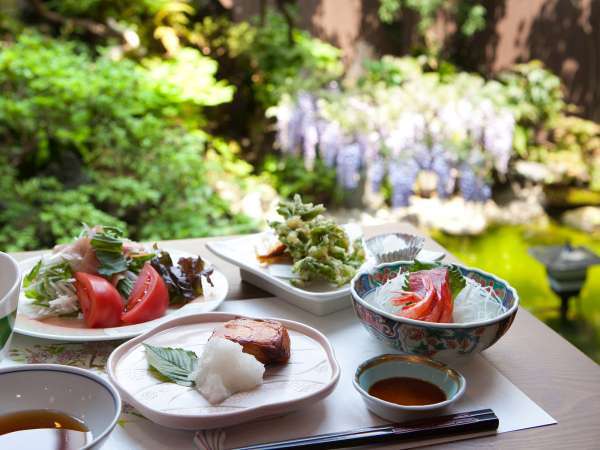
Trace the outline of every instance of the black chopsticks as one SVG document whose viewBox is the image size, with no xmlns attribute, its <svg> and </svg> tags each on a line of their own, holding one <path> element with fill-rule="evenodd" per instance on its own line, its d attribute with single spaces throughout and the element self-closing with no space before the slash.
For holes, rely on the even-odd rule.
<svg viewBox="0 0 600 450">
<path fill-rule="evenodd" d="M 377 444 L 416 439 L 437 438 L 450 435 L 464 433 L 473 433 L 497 430 L 499 423 L 498 418 L 490 408 L 473 411 L 416 420 L 399 424 L 371 427 L 342 432 L 324 434 L 316 436 L 269 443 L 259 444 L 239 448 L 234 450 L 259 450 L 300 449 L 328 449 L 373 444 Z"/>
</svg>

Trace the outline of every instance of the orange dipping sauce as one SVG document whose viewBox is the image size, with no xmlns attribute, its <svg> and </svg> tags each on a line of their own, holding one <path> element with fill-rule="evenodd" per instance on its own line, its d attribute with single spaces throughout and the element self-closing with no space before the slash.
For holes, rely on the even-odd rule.
<svg viewBox="0 0 600 450">
<path fill-rule="evenodd" d="M 369 388 L 368 393 L 372 396 L 388 402 L 406 406 L 421 405 L 429 405 L 445 401 L 447 398 L 445 393 L 438 387 L 431 383 L 418 379 L 406 377 L 394 377 L 378 381 Z"/>
</svg>

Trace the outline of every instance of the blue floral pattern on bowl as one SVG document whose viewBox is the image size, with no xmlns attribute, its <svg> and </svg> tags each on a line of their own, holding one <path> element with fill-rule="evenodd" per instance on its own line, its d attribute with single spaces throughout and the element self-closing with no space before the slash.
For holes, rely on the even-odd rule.
<svg viewBox="0 0 600 450">
<path fill-rule="evenodd" d="M 465 324 L 442 324 L 417 321 L 396 316 L 378 309 L 364 300 L 372 291 L 405 270 L 409 262 L 396 262 L 380 265 L 367 271 L 361 271 L 356 275 L 351 284 L 353 306 L 356 314 L 369 333 L 381 341 L 396 349 L 406 353 L 446 359 L 468 356 L 478 353 L 494 344 L 502 337 L 511 325 L 517 312 L 519 300 L 516 291 L 505 281 L 483 271 L 459 265 L 456 265 L 464 276 L 474 280 L 483 286 L 490 286 L 501 300 L 506 312 L 493 319 Z"/>
</svg>

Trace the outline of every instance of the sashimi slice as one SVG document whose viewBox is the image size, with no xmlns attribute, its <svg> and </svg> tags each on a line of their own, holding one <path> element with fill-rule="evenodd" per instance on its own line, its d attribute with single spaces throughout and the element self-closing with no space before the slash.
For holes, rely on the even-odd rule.
<svg viewBox="0 0 600 450">
<path fill-rule="evenodd" d="M 436 296 L 436 303 L 430 314 L 420 320 L 433 322 L 448 323 L 452 322 L 453 303 L 449 283 L 449 273 L 447 268 L 438 268 L 413 272 L 409 276 L 409 289 L 414 292 L 421 293 L 425 290 L 427 285 L 431 284 L 435 290 Z"/>
<path fill-rule="evenodd" d="M 440 300 L 434 290 L 434 294 L 435 298 L 434 301 L 434 305 L 431 311 L 426 315 L 419 320 L 430 322 L 439 322 L 442 315 L 444 311 L 444 303 L 441 299 Z"/>
<path fill-rule="evenodd" d="M 439 318 L 438 322 L 443 323 L 449 323 L 453 322 L 453 301 L 449 287 L 449 286 L 446 282 L 443 286 L 442 295 L 442 299 L 441 301 L 444 305 L 443 312 Z"/>
<path fill-rule="evenodd" d="M 423 298 L 415 304 L 403 309 L 397 313 L 397 315 L 408 318 L 419 320 L 423 320 L 422 318 L 430 314 L 436 302 L 436 294 L 430 279 L 423 279 L 423 286 L 426 290 L 426 296 L 421 296 L 417 293 L 413 293 L 418 297 Z"/>
</svg>

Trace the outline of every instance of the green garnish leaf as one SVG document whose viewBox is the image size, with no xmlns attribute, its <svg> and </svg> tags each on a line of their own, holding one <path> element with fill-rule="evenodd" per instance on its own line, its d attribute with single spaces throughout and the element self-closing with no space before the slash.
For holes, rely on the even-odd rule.
<svg viewBox="0 0 600 450">
<path fill-rule="evenodd" d="M 451 265 L 448 267 L 449 273 L 449 281 L 450 289 L 452 294 L 452 298 L 455 299 L 462 289 L 466 286 L 466 282 L 464 277 L 461 273 L 459 269 L 456 265 Z"/>
<path fill-rule="evenodd" d="M 115 227 L 103 227 L 101 232 L 94 234 L 91 240 L 91 244 L 96 253 L 96 256 L 100 264 L 98 271 L 99 275 L 108 276 L 125 271 L 128 267 L 127 261 L 123 253 L 123 234 L 121 230 Z"/>
<path fill-rule="evenodd" d="M 160 347 L 147 344 L 143 344 L 145 350 L 148 363 L 151 367 L 170 380 L 180 385 L 189 387 L 194 384 L 193 376 L 198 366 L 198 356 L 192 351 L 185 350 L 180 348 Z"/>
<path fill-rule="evenodd" d="M 131 255 L 128 265 L 128 269 L 133 272 L 137 274 L 141 271 L 145 263 L 152 260 L 156 255 L 153 251 L 149 253 L 143 253 Z"/>
<path fill-rule="evenodd" d="M 34 304 L 47 307 L 50 301 L 65 293 L 64 289 L 68 289 L 67 284 L 74 293 L 74 289 L 71 286 L 71 280 L 73 276 L 72 270 L 68 261 L 63 261 L 51 264 L 45 264 L 41 259 L 24 278 L 24 292 L 26 297 L 34 300 Z M 63 289 L 59 289 L 60 284 Z"/>
<path fill-rule="evenodd" d="M 118 281 L 117 285 L 116 287 L 118 291 L 124 299 L 128 299 L 131 294 L 132 291 L 134 286 L 134 281 L 129 278 L 125 277 Z"/>
<path fill-rule="evenodd" d="M 24 278 L 23 282 L 23 286 L 24 288 L 28 288 L 31 284 L 31 283 L 35 281 L 39 274 L 40 270 L 42 266 L 42 260 L 40 257 L 40 259 L 31 270 Z"/>
</svg>

